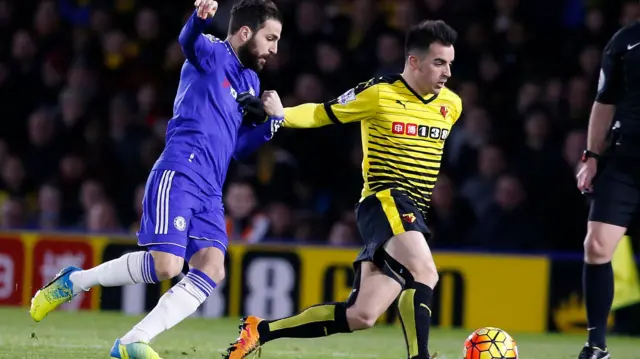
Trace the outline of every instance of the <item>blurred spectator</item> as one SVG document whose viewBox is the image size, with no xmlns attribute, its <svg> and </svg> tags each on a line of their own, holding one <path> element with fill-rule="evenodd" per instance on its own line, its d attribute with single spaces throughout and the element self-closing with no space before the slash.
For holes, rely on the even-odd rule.
<svg viewBox="0 0 640 359">
<path fill-rule="evenodd" d="M 17 197 L 10 197 L 2 203 L 1 207 L 2 213 L 2 228 L 7 229 L 28 229 L 27 209 L 25 202 L 21 198 Z"/>
<path fill-rule="evenodd" d="M 481 148 L 478 158 L 478 173 L 463 183 L 461 190 L 461 195 L 469 202 L 475 213 L 478 216 L 485 212 L 491 204 L 494 196 L 494 190 L 499 176 L 506 170 L 507 166 L 506 160 L 501 149 L 494 145 L 487 145 Z"/>
<path fill-rule="evenodd" d="M 235 240 L 250 243 L 258 242 L 263 240 L 269 229 L 269 219 L 259 210 L 256 195 L 251 184 L 247 182 L 233 182 L 229 184 L 224 197 L 223 197 L 227 213 L 226 218 L 227 233 L 231 241 Z"/>
<path fill-rule="evenodd" d="M 541 249 L 545 247 L 545 239 L 540 224 L 533 215 L 526 202 L 527 195 L 521 181 L 514 175 L 504 175 L 499 178 L 491 207 L 479 216 L 476 226 L 470 233 L 470 241 L 472 245 L 479 246 L 485 249 L 496 250 L 524 250 Z"/>
<path fill-rule="evenodd" d="M 272 202 L 267 209 L 267 215 L 269 222 L 269 229 L 266 235 L 267 238 L 278 241 L 284 241 L 291 240 L 294 236 L 294 221 L 292 211 L 285 203 L 277 202 Z"/>
<path fill-rule="evenodd" d="M 91 233 L 117 233 L 123 231 L 118 221 L 114 206 L 109 201 L 103 201 L 92 204 L 87 214 L 87 220 L 85 230 Z"/>
<path fill-rule="evenodd" d="M 39 211 L 37 215 L 36 224 L 38 228 L 45 230 L 54 230 L 63 229 L 62 216 L 62 201 L 63 201 L 60 189 L 53 183 L 45 183 L 40 188 L 38 196 L 38 203 Z"/>
<path fill-rule="evenodd" d="M 476 216 L 467 200 L 459 196 L 451 179 L 445 174 L 441 174 L 438 179 L 432 195 L 432 204 L 431 211 L 427 220 L 428 225 L 433 241 L 429 242 L 434 244 L 436 248 L 441 246 L 450 247 L 466 246 L 469 231 L 475 222 Z"/>
</svg>

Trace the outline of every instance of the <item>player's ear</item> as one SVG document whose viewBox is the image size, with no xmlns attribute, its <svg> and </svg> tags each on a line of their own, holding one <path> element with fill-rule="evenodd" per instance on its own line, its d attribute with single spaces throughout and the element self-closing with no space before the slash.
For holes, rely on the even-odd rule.
<svg viewBox="0 0 640 359">
<path fill-rule="evenodd" d="M 407 59 L 408 62 L 410 67 L 414 70 L 415 70 L 419 69 L 420 65 L 420 59 L 417 57 L 413 55 L 409 55 Z"/>
<path fill-rule="evenodd" d="M 242 41 L 246 41 L 250 40 L 253 35 L 253 31 L 247 26 L 243 26 L 240 30 L 240 37 Z"/>
</svg>

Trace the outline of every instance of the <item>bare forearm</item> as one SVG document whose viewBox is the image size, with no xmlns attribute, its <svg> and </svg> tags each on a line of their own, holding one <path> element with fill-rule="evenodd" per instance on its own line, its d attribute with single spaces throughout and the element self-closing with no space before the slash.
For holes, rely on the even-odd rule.
<svg viewBox="0 0 640 359">
<path fill-rule="evenodd" d="M 615 105 L 611 105 L 594 102 L 590 116 L 588 128 L 587 149 L 590 151 L 601 154 L 604 149 L 606 137 L 611 127 L 612 120 L 615 112 Z"/>
</svg>

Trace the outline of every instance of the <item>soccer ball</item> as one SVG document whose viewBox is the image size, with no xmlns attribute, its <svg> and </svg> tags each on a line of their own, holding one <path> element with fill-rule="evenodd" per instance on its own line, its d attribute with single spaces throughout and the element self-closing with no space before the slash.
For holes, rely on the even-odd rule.
<svg viewBox="0 0 640 359">
<path fill-rule="evenodd" d="M 464 359 L 518 359 L 518 354 L 516 343 L 508 333 L 498 328 L 490 327 L 481 328 L 471 333 L 464 343 L 463 356 Z"/>
</svg>

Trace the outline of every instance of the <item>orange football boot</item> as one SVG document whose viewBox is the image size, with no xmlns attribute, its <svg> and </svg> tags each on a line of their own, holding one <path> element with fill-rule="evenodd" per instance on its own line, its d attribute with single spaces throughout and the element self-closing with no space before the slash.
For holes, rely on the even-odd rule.
<svg viewBox="0 0 640 359">
<path fill-rule="evenodd" d="M 227 349 L 227 353 L 222 357 L 225 359 L 243 359 L 253 352 L 258 350 L 257 355 L 260 356 L 260 343 L 258 329 L 258 324 L 264 320 L 254 316 L 243 317 L 239 326 L 240 334 L 236 341 Z"/>
</svg>

